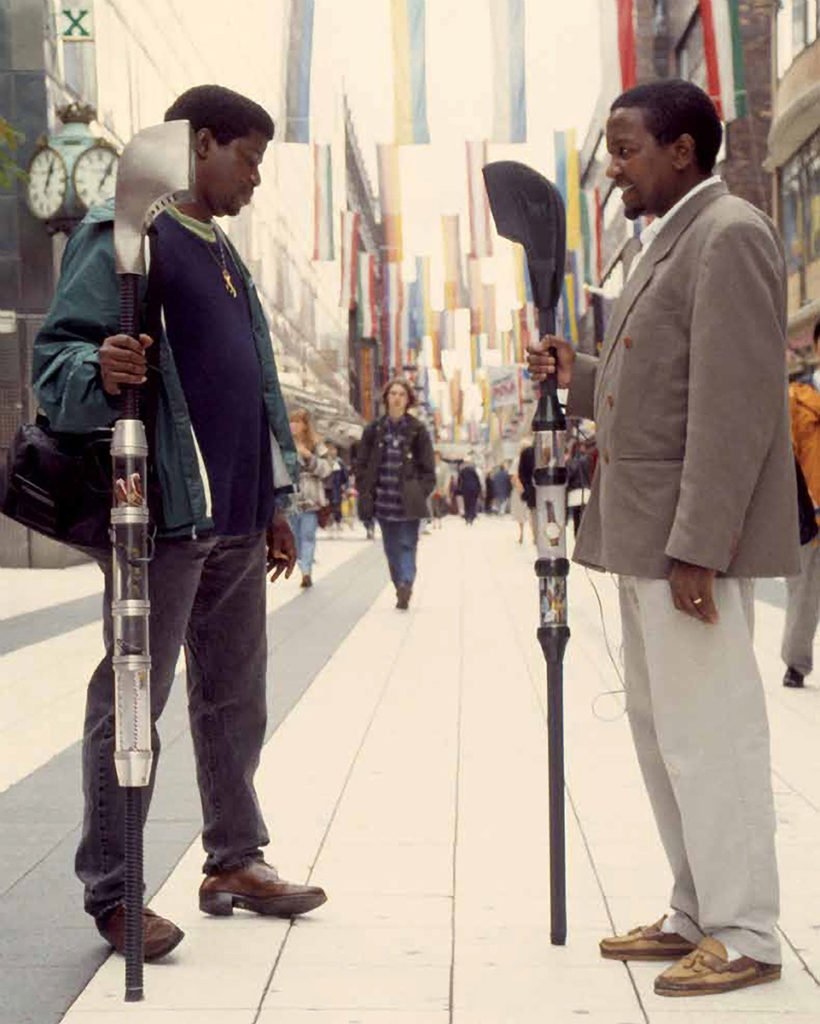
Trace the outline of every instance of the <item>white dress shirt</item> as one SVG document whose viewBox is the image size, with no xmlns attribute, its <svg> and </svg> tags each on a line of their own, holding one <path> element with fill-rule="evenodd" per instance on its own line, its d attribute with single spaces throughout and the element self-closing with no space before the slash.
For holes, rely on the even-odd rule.
<svg viewBox="0 0 820 1024">
<path fill-rule="evenodd" d="M 719 175 L 712 175 L 692 188 L 683 196 L 663 215 L 652 220 L 641 232 L 639 238 L 641 247 L 631 262 L 627 278 L 631 276 L 641 259 L 646 253 L 648 249 L 663 227 L 687 202 L 700 192 L 714 184 L 722 181 Z"/>
</svg>

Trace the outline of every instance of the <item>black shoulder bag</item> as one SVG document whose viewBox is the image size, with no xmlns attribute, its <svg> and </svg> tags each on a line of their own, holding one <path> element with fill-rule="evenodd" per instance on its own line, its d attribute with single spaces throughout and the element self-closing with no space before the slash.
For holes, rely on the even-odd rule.
<svg viewBox="0 0 820 1024">
<path fill-rule="evenodd" d="M 26 423 L 19 426 L 9 448 L 4 478 L 0 478 L 0 512 L 24 526 L 58 541 L 93 553 L 110 550 L 109 526 L 112 497 L 112 470 L 110 448 L 113 428 L 104 428 L 85 433 L 69 433 L 52 430 L 45 416 L 39 414 L 34 423 Z M 149 278 L 145 326 L 155 339 L 154 331 L 159 320 L 159 286 L 149 273 Z M 146 350 L 156 360 L 158 344 Z M 148 379 L 157 371 L 155 364 L 149 368 Z M 156 239 L 153 235 L 150 239 L 152 250 Z M 145 385 L 152 393 L 156 387 Z M 149 399 L 147 406 L 156 404 Z"/>
</svg>

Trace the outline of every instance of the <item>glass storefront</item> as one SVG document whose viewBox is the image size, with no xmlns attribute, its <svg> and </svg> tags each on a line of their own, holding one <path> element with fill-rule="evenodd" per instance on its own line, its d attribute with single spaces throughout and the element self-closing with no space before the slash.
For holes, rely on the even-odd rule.
<svg viewBox="0 0 820 1024">
<path fill-rule="evenodd" d="M 790 314 L 808 302 L 820 299 L 820 132 L 816 132 L 782 167 L 779 175 L 780 197 L 780 226 L 786 252 L 789 286 L 789 308 Z"/>
</svg>

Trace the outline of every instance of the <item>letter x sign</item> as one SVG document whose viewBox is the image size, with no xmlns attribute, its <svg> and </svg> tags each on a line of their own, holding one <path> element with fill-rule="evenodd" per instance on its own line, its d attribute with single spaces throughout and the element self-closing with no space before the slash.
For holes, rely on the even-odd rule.
<svg viewBox="0 0 820 1024">
<path fill-rule="evenodd" d="M 91 8 L 73 8 L 63 7 L 60 12 L 61 20 L 61 39 L 72 41 L 91 41 L 93 37 L 93 25 Z"/>
</svg>

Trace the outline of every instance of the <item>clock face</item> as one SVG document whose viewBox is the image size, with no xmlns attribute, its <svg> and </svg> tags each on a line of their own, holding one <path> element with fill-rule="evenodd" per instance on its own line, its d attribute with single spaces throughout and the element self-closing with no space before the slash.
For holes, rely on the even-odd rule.
<svg viewBox="0 0 820 1024">
<path fill-rule="evenodd" d="M 117 152 L 107 146 L 97 145 L 83 152 L 78 158 L 74 166 L 72 178 L 76 196 L 86 209 L 113 197 L 115 192 L 118 158 Z"/>
<path fill-rule="evenodd" d="M 54 216 L 59 210 L 65 199 L 67 190 L 67 173 L 65 164 L 59 153 L 53 149 L 47 147 L 38 151 L 31 160 L 28 170 L 27 197 L 30 209 L 35 216 L 44 220 Z"/>
</svg>

